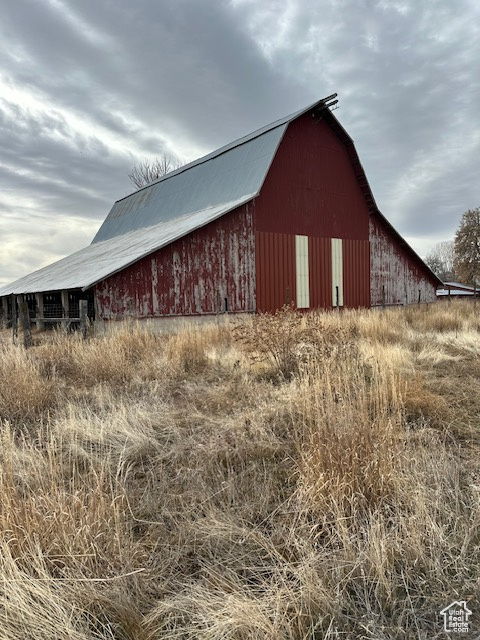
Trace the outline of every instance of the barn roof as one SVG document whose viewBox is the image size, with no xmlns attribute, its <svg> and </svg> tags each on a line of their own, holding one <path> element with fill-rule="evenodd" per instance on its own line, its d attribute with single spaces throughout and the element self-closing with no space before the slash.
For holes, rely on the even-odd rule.
<svg viewBox="0 0 480 640">
<path fill-rule="evenodd" d="M 116 236 L 171 220 L 211 207 L 215 207 L 231 201 L 243 199 L 248 195 L 252 197 L 258 194 L 285 130 L 288 122 L 283 121 L 269 130 L 260 130 L 255 137 L 251 135 L 168 174 L 159 180 L 116 202 L 94 238 L 93 243 L 110 239 Z"/>
<path fill-rule="evenodd" d="M 282 138 L 289 123 L 310 110 L 325 107 L 333 95 L 268 125 L 174 171 L 144 188 L 116 202 L 89 246 L 69 256 L 0 288 L 0 296 L 77 288 L 86 289 L 149 254 L 251 200 L 258 195 Z"/>
<path fill-rule="evenodd" d="M 86 289 L 146 256 L 255 198 L 259 193 L 282 138 L 290 122 L 310 111 L 324 110 L 330 124 L 346 145 L 358 180 L 371 214 L 380 216 L 397 238 L 426 270 L 431 271 L 378 210 L 372 193 L 351 138 L 329 110 L 334 94 L 270 124 L 174 171 L 145 187 L 116 202 L 89 246 L 52 264 L 0 288 L 0 296 L 71 289 Z M 438 278 L 430 272 L 439 284 Z"/>
<path fill-rule="evenodd" d="M 334 94 L 259 129 L 167 174 L 151 184 L 116 202 L 91 243 L 96 243 L 131 231 L 150 226 L 210 207 L 218 206 L 233 200 L 243 199 L 249 194 L 258 195 L 282 138 L 289 123 L 310 110 L 330 106 Z"/>
<path fill-rule="evenodd" d="M 164 221 L 152 226 L 142 228 L 102 241 L 96 242 L 58 261 L 1 288 L 0 296 L 15 294 L 54 291 L 73 289 L 87 289 L 107 277 L 123 269 L 142 258 L 184 236 L 190 232 L 207 224 L 252 199 L 253 195 L 249 194 L 243 198 L 172 219 Z"/>
<path fill-rule="evenodd" d="M 479 288 L 474 286 L 468 285 L 461 283 L 448 281 L 443 283 L 447 289 L 459 289 L 464 290 L 468 292 L 472 292 L 477 291 L 478 293 Z"/>
<path fill-rule="evenodd" d="M 436 295 L 440 297 L 447 296 L 474 296 L 473 288 L 471 291 L 463 289 L 456 289 L 452 288 L 444 289 L 446 288 L 441 288 L 436 290 Z"/>
</svg>

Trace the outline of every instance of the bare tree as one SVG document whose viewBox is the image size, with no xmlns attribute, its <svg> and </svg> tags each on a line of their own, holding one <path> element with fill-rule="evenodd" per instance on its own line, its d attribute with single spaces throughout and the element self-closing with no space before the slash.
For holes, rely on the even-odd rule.
<svg viewBox="0 0 480 640">
<path fill-rule="evenodd" d="M 455 236 L 455 267 L 461 281 L 467 284 L 473 284 L 480 279 L 480 206 L 475 209 L 469 209 L 463 214 Z"/>
<path fill-rule="evenodd" d="M 128 174 L 129 179 L 137 189 L 140 189 L 183 165 L 178 158 L 168 155 L 165 153 L 153 160 L 144 160 L 139 162 L 133 166 L 131 173 Z"/>
<path fill-rule="evenodd" d="M 444 242 L 437 243 L 425 258 L 425 262 L 436 275 L 443 281 L 452 281 L 456 279 L 455 270 L 455 252 L 454 241 L 442 241 Z"/>
</svg>

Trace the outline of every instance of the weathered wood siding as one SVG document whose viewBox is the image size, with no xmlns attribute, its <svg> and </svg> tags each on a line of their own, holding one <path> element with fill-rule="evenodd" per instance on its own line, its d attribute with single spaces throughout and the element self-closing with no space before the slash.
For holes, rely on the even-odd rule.
<svg viewBox="0 0 480 640">
<path fill-rule="evenodd" d="M 251 209 L 246 205 L 142 259 L 97 285 L 98 314 L 100 319 L 120 319 L 126 317 L 144 318 L 177 315 L 185 316 L 217 313 L 227 310 L 231 312 L 250 312 L 255 310 L 255 268 L 254 239 Z"/>
<path fill-rule="evenodd" d="M 400 244 L 380 218 L 372 216 L 370 222 L 371 287 L 371 296 L 372 306 L 383 305 L 410 304 L 418 302 L 432 302 L 436 300 L 436 288 L 437 284 L 424 265 L 419 260 L 415 260 L 409 251 Z"/>
</svg>

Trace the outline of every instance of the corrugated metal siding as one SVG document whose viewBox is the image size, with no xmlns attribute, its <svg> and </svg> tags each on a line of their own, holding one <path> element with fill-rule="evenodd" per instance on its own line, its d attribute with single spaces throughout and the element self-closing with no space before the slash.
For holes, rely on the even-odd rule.
<svg viewBox="0 0 480 640">
<path fill-rule="evenodd" d="M 402 248 L 396 239 L 392 238 L 386 227 L 379 218 L 372 217 L 370 223 L 371 281 L 371 306 L 399 304 L 409 304 L 419 302 L 432 302 L 436 300 L 436 281 L 426 268 L 422 268 L 421 263 L 413 260 L 408 252 Z"/>
<path fill-rule="evenodd" d="M 348 151 L 324 119 L 319 121 L 307 113 L 289 125 L 276 154 L 261 191 L 256 200 L 255 231 L 329 238 L 335 237 L 363 240 L 367 241 L 369 212 L 352 166 Z"/>
<path fill-rule="evenodd" d="M 256 290 L 257 312 L 274 312 L 286 304 L 295 303 L 297 294 L 296 289 L 295 246 L 295 235 L 256 232 L 255 237 L 256 277 Z"/>
<path fill-rule="evenodd" d="M 270 233 L 256 232 L 256 284 L 258 312 L 273 312 L 281 307 L 287 302 L 296 302 L 298 297 L 297 286 L 298 282 L 296 246 L 298 242 L 298 236 Z M 370 253 L 368 241 L 350 240 L 342 240 L 342 262 L 339 269 L 343 274 L 340 290 L 340 305 L 348 307 L 370 307 Z M 332 239 L 308 237 L 309 309 L 319 308 L 330 309 L 334 305 L 332 297 L 333 280 L 332 275 Z"/>
<path fill-rule="evenodd" d="M 254 241 L 251 208 L 247 205 L 168 245 L 97 285 L 97 291 L 100 318 L 113 319 L 131 316 L 144 318 L 171 315 L 209 314 L 225 311 L 225 298 L 229 312 L 255 311 Z"/>
<path fill-rule="evenodd" d="M 311 308 L 331 308 L 332 277 L 332 265 L 331 242 L 330 238 L 325 238 L 309 237 L 309 263 L 310 285 L 310 300 Z"/>
<path fill-rule="evenodd" d="M 345 239 L 343 242 L 343 297 L 344 306 L 349 308 L 370 307 L 370 243 L 367 241 Z"/>
<path fill-rule="evenodd" d="M 258 310 L 262 312 L 273 312 L 280 308 L 287 302 L 297 300 L 296 245 L 297 238 L 292 235 L 256 232 L 255 237 L 255 247 L 257 278 L 257 300 Z M 370 246 L 368 241 L 356 240 L 344 240 L 342 244 L 343 298 L 340 298 L 340 305 L 348 307 L 370 307 Z M 309 309 L 331 309 L 333 305 L 332 296 L 332 238 L 308 238 Z"/>
</svg>

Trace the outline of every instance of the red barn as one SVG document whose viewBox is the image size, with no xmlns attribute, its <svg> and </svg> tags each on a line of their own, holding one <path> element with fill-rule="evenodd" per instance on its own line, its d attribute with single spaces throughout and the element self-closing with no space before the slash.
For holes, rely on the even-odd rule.
<svg viewBox="0 0 480 640">
<path fill-rule="evenodd" d="M 440 281 L 379 212 L 352 141 L 330 110 L 332 96 L 271 124 L 173 172 L 146 187 L 116 202 L 89 247 L 0 289 L 4 313 L 8 313 L 7 295 L 30 294 L 30 305 L 38 317 L 75 316 L 79 298 L 89 297 L 97 322 L 128 318 L 151 318 L 274 311 L 289 302 L 301 309 L 351 307 L 434 302 Z"/>
</svg>

